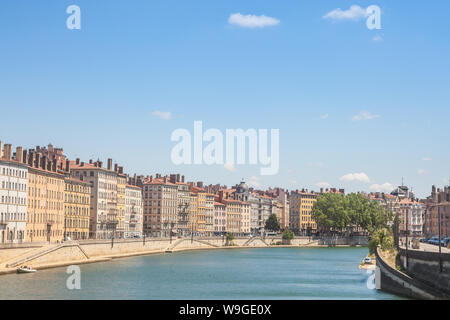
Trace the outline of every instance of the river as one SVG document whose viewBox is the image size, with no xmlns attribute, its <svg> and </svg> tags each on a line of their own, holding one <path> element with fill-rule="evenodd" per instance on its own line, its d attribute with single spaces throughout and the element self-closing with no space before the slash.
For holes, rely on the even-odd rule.
<svg viewBox="0 0 450 320">
<path fill-rule="evenodd" d="M 68 276 L 65 267 L 38 271 L 34 274 L 13 274 L 0 276 L 0 299 L 172 299 L 229 299 L 234 300 L 245 299 L 256 300 L 275 299 L 400 299 L 399 297 L 370 288 L 370 275 L 364 270 L 358 270 L 358 265 L 367 253 L 367 248 L 264 248 L 256 249 L 204 250 L 143 256 L 113 260 L 109 262 L 81 265 L 81 290 L 68 290 L 66 284 Z"/>
</svg>

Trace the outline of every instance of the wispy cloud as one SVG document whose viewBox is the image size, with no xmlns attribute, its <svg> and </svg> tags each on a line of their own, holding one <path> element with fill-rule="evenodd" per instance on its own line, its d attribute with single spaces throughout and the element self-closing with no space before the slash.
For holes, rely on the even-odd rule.
<svg viewBox="0 0 450 320">
<path fill-rule="evenodd" d="M 340 8 L 335 9 L 329 12 L 323 16 L 323 19 L 338 20 L 354 20 L 356 21 L 365 18 L 367 15 L 366 9 L 361 7 L 357 5 L 352 5 L 349 9 L 345 10 L 343 10 Z"/>
<path fill-rule="evenodd" d="M 168 120 L 171 119 L 172 114 L 170 113 L 172 112 L 166 112 L 157 110 L 153 112 L 152 111 L 152 115 L 159 118 L 164 120 Z"/>
<path fill-rule="evenodd" d="M 432 158 L 430 157 L 424 157 L 423 156 L 422 161 L 432 161 Z"/>
<path fill-rule="evenodd" d="M 231 14 L 228 20 L 229 24 L 247 28 L 261 28 L 271 26 L 276 26 L 281 22 L 275 18 L 262 15 L 258 16 L 249 14 L 250 15 L 243 15 L 240 13 L 234 13 L 236 14 Z"/>
<path fill-rule="evenodd" d="M 323 119 L 328 119 L 329 115 L 327 112 L 326 114 L 319 115 L 321 116 L 318 118 Z"/>
<path fill-rule="evenodd" d="M 382 36 L 381 35 L 377 35 L 375 36 L 371 39 L 375 42 L 382 42 L 384 40 Z"/>
<path fill-rule="evenodd" d="M 352 121 L 370 120 L 378 118 L 382 117 L 381 116 L 376 114 L 371 114 L 370 112 L 366 111 L 361 111 L 360 113 L 352 117 Z"/>
<path fill-rule="evenodd" d="M 373 184 L 369 187 L 370 189 L 371 190 L 377 192 L 390 192 L 395 189 L 394 188 L 392 184 L 388 182 L 387 182 L 383 184 Z"/>
<path fill-rule="evenodd" d="M 419 175 L 424 175 L 428 173 L 428 171 L 424 169 L 419 169 L 421 168 L 417 169 L 418 176 Z"/>
<path fill-rule="evenodd" d="M 340 180 L 343 181 L 351 182 L 356 181 L 367 183 L 371 181 L 370 180 L 368 176 L 364 173 L 350 173 L 341 177 Z"/>
<path fill-rule="evenodd" d="M 331 188 L 331 185 L 327 182 L 319 182 L 315 184 L 317 187 L 322 188 Z"/>
<path fill-rule="evenodd" d="M 225 163 L 223 167 L 227 170 L 231 172 L 235 172 L 236 170 L 236 169 L 233 164 L 227 163 Z"/>
</svg>

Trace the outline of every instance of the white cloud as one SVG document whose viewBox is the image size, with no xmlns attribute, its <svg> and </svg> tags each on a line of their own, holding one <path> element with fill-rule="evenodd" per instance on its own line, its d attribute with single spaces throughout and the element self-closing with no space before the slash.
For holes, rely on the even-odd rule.
<svg viewBox="0 0 450 320">
<path fill-rule="evenodd" d="M 384 40 L 382 36 L 378 35 L 375 36 L 371 39 L 375 42 L 380 42 Z"/>
<path fill-rule="evenodd" d="M 231 14 L 227 22 L 232 25 L 237 25 L 242 27 L 251 28 L 261 28 L 269 26 L 276 26 L 281 22 L 277 19 L 263 15 L 259 16 L 253 15 L 243 15 L 240 13 L 234 13 L 236 14 Z"/>
<path fill-rule="evenodd" d="M 386 183 L 379 185 L 381 184 L 374 184 L 369 187 L 370 189 L 371 190 L 377 192 L 390 192 L 395 189 L 394 188 L 392 184 L 387 182 Z"/>
<path fill-rule="evenodd" d="M 236 170 L 236 169 L 233 164 L 227 163 L 225 163 L 223 167 L 227 170 L 231 172 L 235 172 Z"/>
<path fill-rule="evenodd" d="M 336 9 L 329 12 L 325 15 L 324 14 L 323 19 L 340 20 L 354 20 L 356 21 L 366 17 L 367 15 L 366 9 L 361 7 L 357 5 L 353 5 L 347 10 L 343 10 L 339 8 Z"/>
<path fill-rule="evenodd" d="M 327 182 L 319 182 L 315 184 L 317 187 L 322 188 L 331 188 L 331 185 Z"/>
<path fill-rule="evenodd" d="M 382 116 L 378 115 L 369 113 L 371 112 L 365 111 L 361 111 L 360 113 L 352 117 L 352 119 L 353 121 L 368 120 L 379 118 Z"/>
<path fill-rule="evenodd" d="M 423 156 L 422 161 L 432 161 L 432 158 L 430 157 L 424 157 Z"/>
<path fill-rule="evenodd" d="M 329 115 L 327 112 L 326 114 L 320 115 L 320 119 L 326 119 L 330 116 Z"/>
<path fill-rule="evenodd" d="M 172 115 L 171 112 L 165 112 L 157 110 L 153 112 L 152 111 L 152 115 L 156 117 L 160 118 L 164 120 L 168 120 L 170 119 Z"/>
<path fill-rule="evenodd" d="M 249 186 L 256 188 L 260 188 L 261 186 L 261 185 L 259 177 L 255 176 L 252 176 L 249 181 Z"/>
<path fill-rule="evenodd" d="M 420 167 L 417 171 L 417 172 L 419 175 L 423 175 L 429 172 L 423 169 L 420 169 Z"/>
<path fill-rule="evenodd" d="M 350 173 L 345 175 L 340 178 L 341 181 L 346 181 L 350 182 L 355 181 L 363 182 L 367 183 L 371 181 L 370 180 L 368 176 L 364 173 Z"/>
</svg>

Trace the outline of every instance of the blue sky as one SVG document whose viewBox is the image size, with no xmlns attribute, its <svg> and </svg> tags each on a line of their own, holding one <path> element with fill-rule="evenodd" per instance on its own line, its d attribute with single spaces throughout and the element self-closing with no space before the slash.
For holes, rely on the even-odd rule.
<svg viewBox="0 0 450 320">
<path fill-rule="evenodd" d="M 319 184 L 343 187 L 348 191 L 384 189 L 401 184 L 401 178 L 421 196 L 429 195 L 432 183 L 441 186 L 448 183 L 450 150 L 450 40 L 449 1 L 403 1 L 221 1 L 217 0 L 181 1 L 162 0 L 158 1 L 37 1 L 5 0 L 0 3 L 0 140 L 27 147 L 50 143 L 62 147 L 71 158 L 93 159 L 110 157 L 124 165 L 126 173 L 146 174 L 180 172 L 190 179 L 232 185 L 244 178 L 255 186 L 319 189 Z M 194 120 L 202 120 L 205 128 L 280 129 L 280 172 L 274 176 L 259 176 L 259 166 L 237 166 L 232 173 L 221 166 L 176 166 L 171 163 L 170 152 L 175 143 L 170 141 L 171 132 L 179 127 L 193 131 Z M 382 30 L 368 30 L 364 19 L 324 19 L 325 14 L 337 9 L 349 10 L 352 5 L 361 6 L 378 5 L 381 9 Z M 236 13 L 274 18 L 278 24 L 254 28 L 229 23 L 230 16 Z M 74 3 L 81 8 L 81 30 L 68 30 L 66 8 Z M 155 111 L 170 113 L 169 120 L 154 116 Z"/>
</svg>

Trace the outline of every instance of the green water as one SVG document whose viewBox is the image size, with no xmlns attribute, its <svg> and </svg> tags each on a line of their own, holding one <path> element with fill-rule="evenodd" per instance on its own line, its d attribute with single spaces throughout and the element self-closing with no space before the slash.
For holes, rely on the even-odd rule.
<svg viewBox="0 0 450 320">
<path fill-rule="evenodd" d="M 370 275 L 366 271 L 358 270 L 358 265 L 367 253 L 367 248 L 269 248 L 265 249 L 249 249 L 194 251 L 144 256 L 115 260 L 111 262 L 81 265 L 81 290 L 68 290 L 66 284 L 68 276 L 65 268 L 52 269 L 39 271 L 35 274 L 7 275 L 0 277 L 0 299 L 193 299 L 318 299 L 398 299 L 398 297 L 368 288 L 367 281 Z"/>
</svg>

